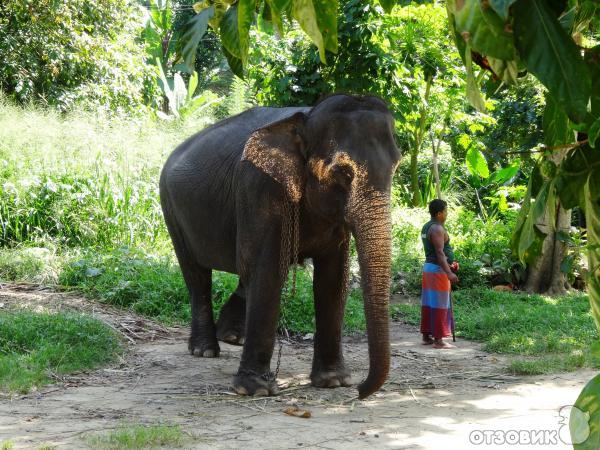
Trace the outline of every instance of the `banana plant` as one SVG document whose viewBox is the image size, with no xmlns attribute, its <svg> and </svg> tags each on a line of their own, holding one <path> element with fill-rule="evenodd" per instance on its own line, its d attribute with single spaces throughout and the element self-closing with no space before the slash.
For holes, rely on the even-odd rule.
<svg viewBox="0 0 600 450">
<path fill-rule="evenodd" d="M 497 191 L 499 187 L 504 186 L 512 182 L 519 172 L 520 162 L 519 160 L 514 161 L 509 165 L 503 168 L 498 169 L 494 172 L 490 172 L 487 161 L 481 149 L 484 146 L 480 142 L 471 140 L 467 135 L 463 135 L 459 140 L 460 144 L 466 147 L 466 151 L 465 163 L 469 176 L 465 178 L 458 177 L 456 178 L 467 187 L 472 189 L 475 193 L 481 216 L 486 220 L 491 216 L 488 210 L 484 205 L 481 198 L 482 192 L 488 192 L 493 191 L 495 195 L 498 195 Z"/>
<path fill-rule="evenodd" d="M 195 70 L 191 75 L 187 88 L 185 82 L 179 73 L 175 73 L 171 79 L 168 80 L 157 57 L 156 64 L 158 70 L 162 88 L 168 101 L 169 110 L 173 117 L 178 118 L 184 118 L 192 114 L 200 111 L 223 100 L 208 90 L 199 95 L 194 96 L 198 83 L 198 75 Z M 163 119 L 172 119 L 170 116 L 161 111 L 157 111 L 157 115 Z"/>
</svg>

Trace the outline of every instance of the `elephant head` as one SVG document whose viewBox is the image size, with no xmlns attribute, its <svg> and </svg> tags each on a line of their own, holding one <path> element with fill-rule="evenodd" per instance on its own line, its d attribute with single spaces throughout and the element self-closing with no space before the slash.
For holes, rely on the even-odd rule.
<svg viewBox="0 0 600 450">
<path fill-rule="evenodd" d="M 359 397 L 364 398 L 378 389 L 387 378 L 390 360 L 388 321 L 389 317 L 388 304 L 389 300 L 391 257 L 390 191 L 393 173 L 399 160 L 399 153 L 393 138 L 393 118 L 383 101 L 371 96 L 360 97 L 344 95 L 333 95 L 320 102 L 307 113 L 301 112 L 281 121 L 269 125 L 255 132 L 246 144 L 243 157 L 284 186 L 289 199 L 294 202 L 304 201 L 307 210 L 329 221 L 343 223 L 355 237 L 361 273 L 367 329 L 370 364 L 368 377 L 359 385 Z"/>
</svg>

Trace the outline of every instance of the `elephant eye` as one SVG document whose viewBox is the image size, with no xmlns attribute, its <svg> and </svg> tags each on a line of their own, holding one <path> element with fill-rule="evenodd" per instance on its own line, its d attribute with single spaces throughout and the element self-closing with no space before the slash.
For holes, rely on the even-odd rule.
<svg viewBox="0 0 600 450">
<path fill-rule="evenodd" d="M 330 165 L 332 161 L 332 158 L 331 157 L 327 157 L 324 161 L 324 162 L 326 165 Z"/>
</svg>

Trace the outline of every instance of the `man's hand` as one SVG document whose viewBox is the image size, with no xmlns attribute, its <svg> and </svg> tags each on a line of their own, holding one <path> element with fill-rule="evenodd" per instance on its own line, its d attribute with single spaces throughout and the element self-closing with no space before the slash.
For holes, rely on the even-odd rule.
<svg viewBox="0 0 600 450">
<path fill-rule="evenodd" d="M 452 284 L 455 284 L 459 282 L 459 280 L 456 274 L 452 272 L 451 273 L 447 275 L 449 280 Z"/>
<path fill-rule="evenodd" d="M 450 268 L 454 273 L 458 272 L 459 268 L 459 263 L 456 261 L 454 261 L 451 265 L 450 263 Z"/>
</svg>

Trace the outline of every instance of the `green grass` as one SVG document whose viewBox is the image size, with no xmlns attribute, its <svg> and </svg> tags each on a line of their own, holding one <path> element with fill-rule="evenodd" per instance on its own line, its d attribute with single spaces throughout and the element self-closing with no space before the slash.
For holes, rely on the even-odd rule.
<svg viewBox="0 0 600 450">
<path fill-rule="evenodd" d="M 150 426 L 138 425 L 124 425 L 119 428 L 106 434 L 91 436 L 88 438 L 88 442 L 91 447 L 95 449 L 106 450 L 137 450 L 158 448 L 162 447 L 171 448 L 183 446 L 187 438 L 181 429 L 178 425 L 154 425 Z"/>
<path fill-rule="evenodd" d="M 158 180 L 161 167 L 169 153 L 184 139 L 213 121 L 212 117 L 193 118 L 188 121 L 160 122 L 139 118 L 110 117 L 78 111 L 63 115 L 51 110 L 18 107 L 8 103 L 0 94 L 0 214 L 2 221 L 0 244 L 4 246 L 52 244 L 71 247 L 77 246 L 113 248 L 123 245 L 155 248 L 168 241 L 158 198 Z"/>
<path fill-rule="evenodd" d="M 27 392 L 32 388 L 52 381 L 52 375 L 57 375 L 92 369 L 114 360 L 121 351 L 120 341 L 115 332 L 101 322 L 88 316 L 71 313 L 36 313 L 29 311 L 19 310 L 15 311 L 0 312 L 0 390 L 11 392 Z"/>
<path fill-rule="evenodd" d="M 299 267 L 297 271 L 296 288 L 296 295 L 291 296 L 292 282 L 292 275 L 290 270 L 287 283 L 282 296 L 282 304 L 279 325 L 280 329 L 285 328 L 292 332 L 299 333 L 315 333 L 315 320 L 312 272 L 309 267 Z M 354 290 L 349 293 L 344 314 L 344 332 L 351 332 L 364 331 L 366 327 L 362 297 L 360 290 Z"/>
<path fill-rule="evenodd" d="M 167 324 L 187 324 L 191 317 L 187 290 L 177 264 L 171 258 L 145 255 L 141 252 L 126 248 L 120 248 L 108 254 L 90 254 L 72 259 L 70 264 L 65 266 L 59 277 L 59 283 L 64 286 L 76 287 L 88 296 L 113 305 L 124 307 Z M 292 278 L 291 272 L 282 296 L 282 311 L 280 327 L 296 333 L 309 333 L 315 331 L 314 306 L 312 287 L 312 272 L 307 266 L 297 269 L 296 294 L 291 296 Z M 214 271 L 212 287 L 215 316 L 217 319 L 221 307 L 237 287 L 238 276 L 227 273 Z M 348 332 L 365 330 L 364 313 L 360 291 L 352 291 L 347 302 L 344 327 Z"/>
<path fill-rule="evenodd" d="M 512 361 L 509 369 L 515 373 L 536 374 L 572 370 L 582 367 L 600 367 L 600 362 L 592 357 L 588 350 L 592 344 L 600 338 L 592 318 L 587 295 L 576 294 L 555 298 L 519 293 L 498 292 L 488 289 L 457 290 L 453 295 L 457 336 L 482 342 L 484 351 L 514 355 L 522 358 Z M 420 323 L 420 307 L 413 305 L 394 305 L 393 312 L 394 316 L 415 325 Z"/>
<path fill-rule="evenodd" d="M 0 450 L 10 450 L 15 447 L 12 441 L 8 440 L 9 441 L 3 441 L 0 445 Z"/>
</svg>

